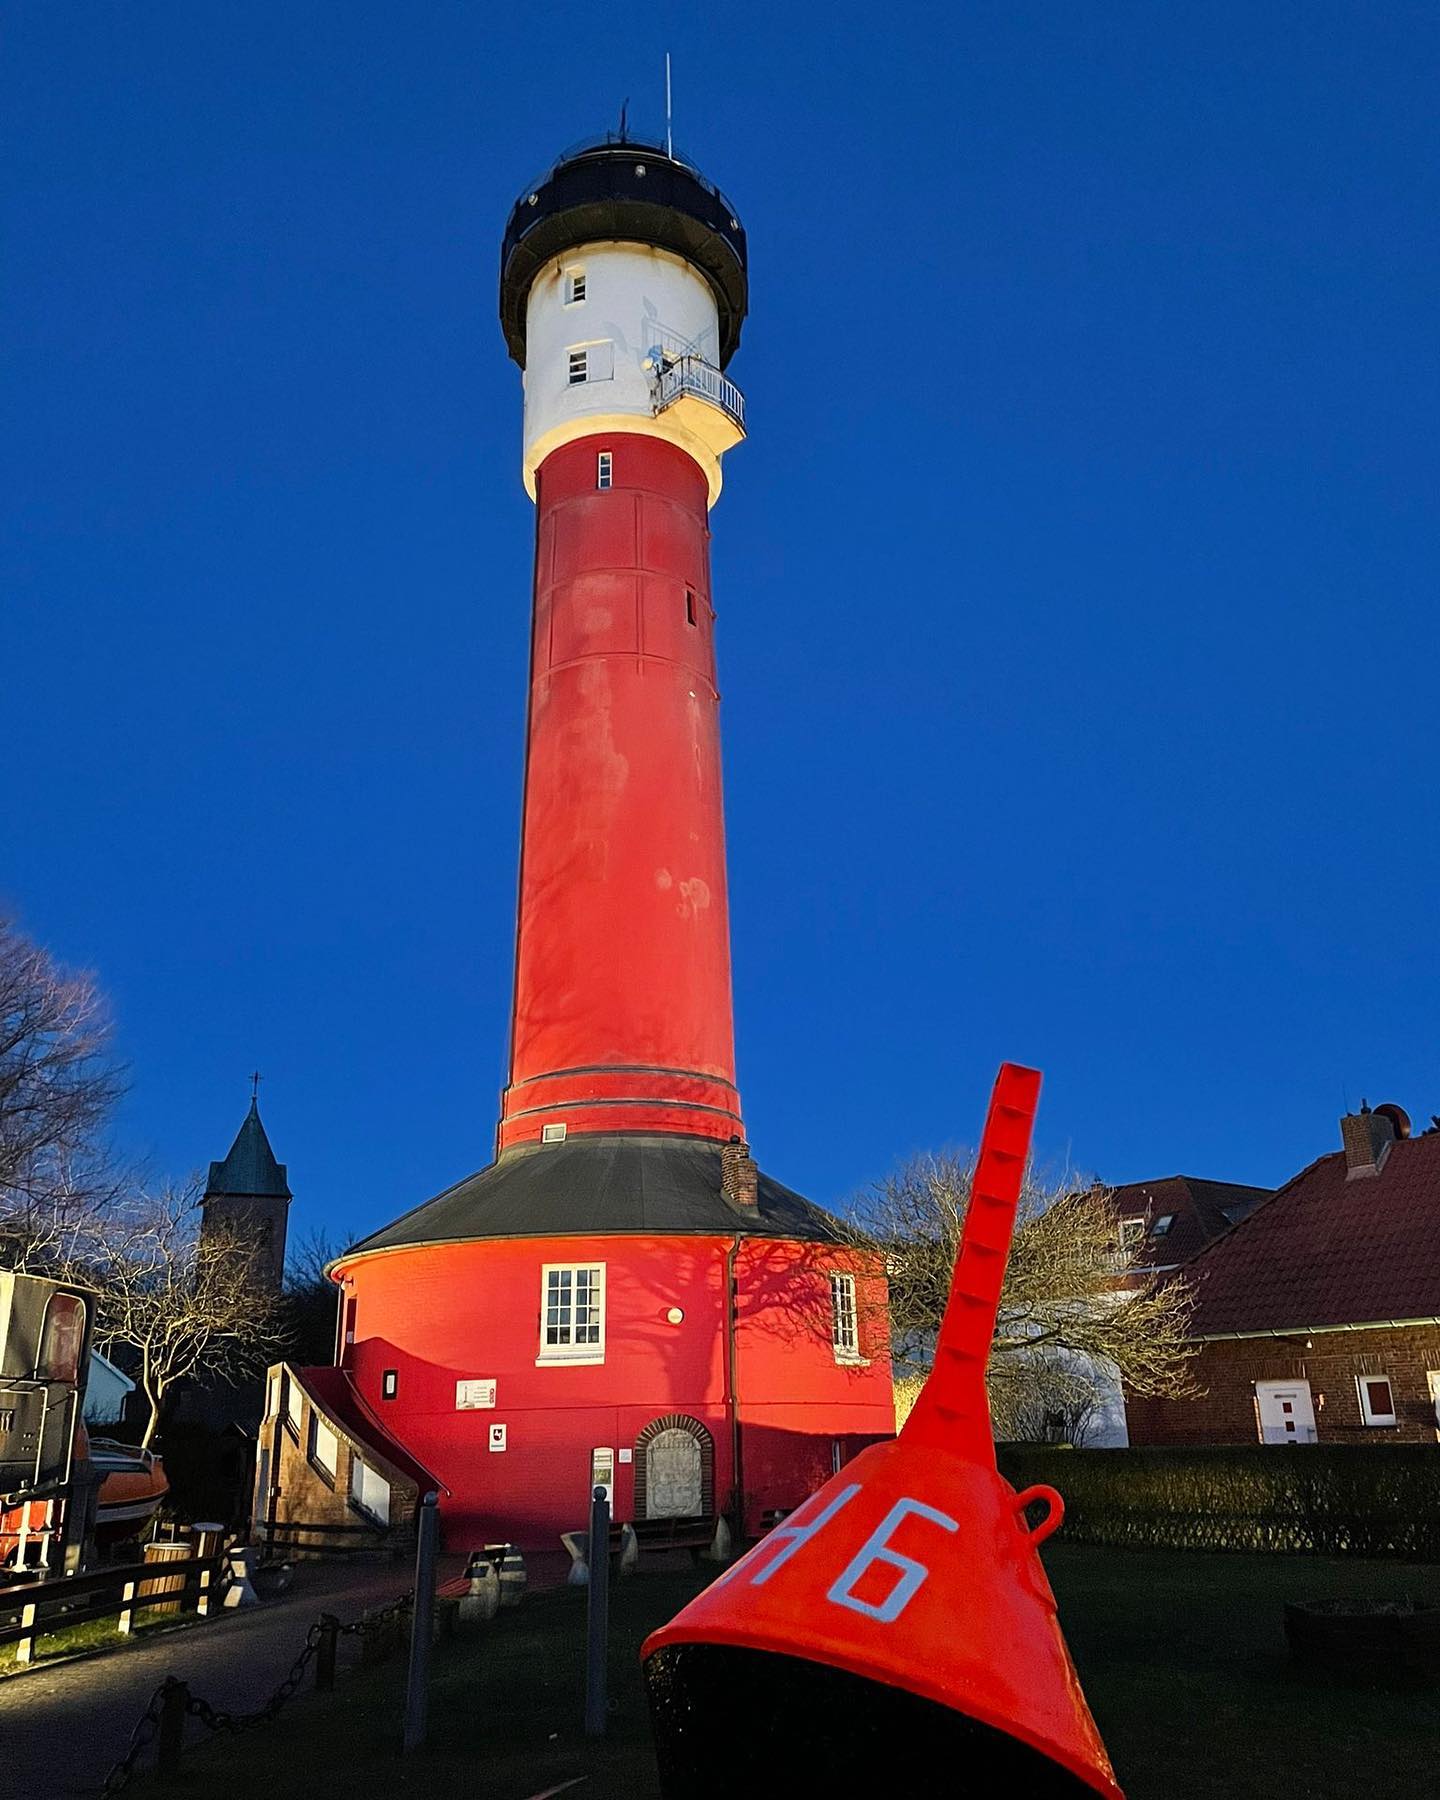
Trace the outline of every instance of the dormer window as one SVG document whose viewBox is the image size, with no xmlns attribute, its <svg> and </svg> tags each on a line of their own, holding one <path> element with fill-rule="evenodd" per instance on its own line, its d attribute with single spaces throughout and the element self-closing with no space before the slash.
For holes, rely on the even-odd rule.
<svg viewBox="0 0 1440 1800">
<path fill-rule="evenodd" d="M 585 271 L 576 269 L 568 271 L 565 276 L 564 303 L 568 306 L 583 303 L 586 298 L 587 281 Z"/>
<path fill-rule="evenodd" d="M 1140 1217 L 1126 1217 L 1119 1220 L 1120 1246 L 1122 1250 L 1132 1250 L 1145 1236 L 1145 1220 Z"/>
</svg>

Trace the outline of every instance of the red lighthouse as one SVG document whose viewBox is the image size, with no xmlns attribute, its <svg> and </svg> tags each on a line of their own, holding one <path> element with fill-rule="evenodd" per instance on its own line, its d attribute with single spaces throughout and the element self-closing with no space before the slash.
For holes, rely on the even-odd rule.
<svg viewBox="0 0 1440 1800">
<path fill-rule="evenodd" d="M 345 1290 L 341 1366 L 358 1408 L 443 1485 L 442 1517 L 453 1548 L 493 1538 L 546 1547 L 584 1519 L 594 1456 L 614 1472 L 614 1515 L 694 1542 L 723 1514 L 747 1530 L 797 1504 L 856 1450 L 894 1429 L 881 1276 L 836 1241 L 826 1214 L 757 1170 L 745 1142 L 735 1078 L 709 517 L 721 486 L 721 457 L 744 437 L 744 399 L 724 371 L 738 345 L 748 297 L 745 235 L 732 204 L 694 169 L 655 146 L 613 139 L 566 156 L 514 205 L 501 250 L 500 315 L 509 351 L 525 374 L 523 476 L 537 508 L 530 689 L 510 1066 L 493 1163 L 344 1254 L 333 1272 Z"/>
</svg>

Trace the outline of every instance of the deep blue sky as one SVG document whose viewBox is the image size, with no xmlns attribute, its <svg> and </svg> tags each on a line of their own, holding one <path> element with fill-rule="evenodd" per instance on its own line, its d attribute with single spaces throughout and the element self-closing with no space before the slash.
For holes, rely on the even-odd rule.
<svg viewBox="0 0 1440 1800">
<path fill-rule="evenodd" d="M 225 1153 L 261 1067 L 263 1113 L 298 1197 L 295 1227 L 371 1228 L 486 1160 L 504 1071 L 522 743 L 531 514 L 518 478 L 520 384 L 494 320 L 497 241 L 513 194 L 561 148 L 616 117 L 657 117 L 664 47 L 675 54 L 678 140 L 735 199 L 751 235 L 754 309 L 734 365 L 752 412 L 715 518 L 741 1086 L 756 1152 L 778 1176 L 830 1202 L 916 1148 L 974 1139 L 993 1066 L 1006 1055 L 1043 1066 L 1042 1151 L 1117 1181 L 1178 1171 L 1270 1183 L 1337 1143 L 1336 1115 L 1362 1095 L 1440 1111 L 1436 682 L 1440 16 L 1431 4 L 1044 4 L 517 8 L 438 0 L 54 5 L 13 4 L 3 41 L 3 793 L 0 895 L 61 956 L 94 968 L 111 995 L 133 1084 L 121 1122 L 125 1146 L 178 1173 Z"/>
</svg>

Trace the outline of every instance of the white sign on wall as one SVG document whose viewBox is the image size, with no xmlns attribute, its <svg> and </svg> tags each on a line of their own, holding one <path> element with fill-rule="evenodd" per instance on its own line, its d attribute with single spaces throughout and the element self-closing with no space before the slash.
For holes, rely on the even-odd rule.
<svg viewBox="0 0 1440 1800">
<path fill-rule="evenodd" d="M 629 1447 L 623 1447 L 618 1450 L 618 1460 L 620 1464 L 629 1464 L 633 1462 L 633 1450 Z M 1436 1417 L 1440 1417 L 1439 1413 Z"/>
<path fill-rule="evenodd" d="M 504 1452 L 507 1447 L 507 1426 L 502 1423 L 492 1423 L 489 1428 L 489 1449 L 493 1452 Z"/>
<path fill-rule="evenodd" d="M 456 1410 L 494 1409 L 496 1403 L 497 1383 L 495 1379 L 464 1379 L 456 1381 Z"/>
<path fill-rule="evenodd" d="M 615 1456 L 613 1448 L 596 1447 L 592 1452 L 591 1485 L 592 1496 L 595 1488 L 599 1487 L 605 1490 L 608 1501 L 613 1509 Z"/>
</svg>

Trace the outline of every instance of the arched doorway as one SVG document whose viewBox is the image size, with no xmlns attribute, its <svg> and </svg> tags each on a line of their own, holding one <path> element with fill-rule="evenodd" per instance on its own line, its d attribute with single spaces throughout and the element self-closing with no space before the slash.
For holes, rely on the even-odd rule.
<svg viewBox="0 0 1440 1800">
<path fill-rule="evenodd" d="M 703 1423 L 687 1415 L 667 1415 L 648 1423 L 636 1440 L 636 1518 L 642 1519 L 709 1517 L 713 1512 L 713 1439 Z"/>
</svg>

